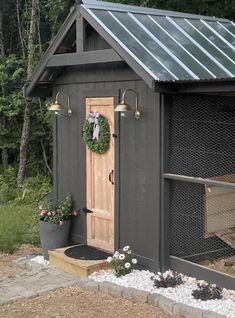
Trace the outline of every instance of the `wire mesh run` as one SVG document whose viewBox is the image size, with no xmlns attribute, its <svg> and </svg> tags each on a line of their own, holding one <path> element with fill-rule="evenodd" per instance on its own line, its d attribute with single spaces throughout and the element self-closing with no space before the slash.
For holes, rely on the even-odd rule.
<svg viewBox="0 0 235 318">
<path fill-rule="evenodd" d="M 209 96 L 203 96 L 182 96 L 176 97 L 170 110 L 169 151 L 169 172 L 180 175 L 204 178 L 231 183 L 235 183 L 235 97 Z M 175 256 L 197 262 L 235 255 L 235 189 L 218 186 L 208 186 L 201 184 L 171 180 L 169 186 L 170 234 L 170 253 Z"/>
</svg>

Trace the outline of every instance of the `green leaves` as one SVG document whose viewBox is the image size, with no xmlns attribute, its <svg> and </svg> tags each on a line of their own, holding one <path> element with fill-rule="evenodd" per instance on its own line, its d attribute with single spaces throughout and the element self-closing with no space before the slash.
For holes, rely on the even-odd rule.
<svg viewBox="0 0 235 318">
<path fill-rule="evenodd" d="M 83 137 L 84 141 L 89 149 L 94 152 L 97 153 L 101 154 L 105 152 L 108 149 L 110 140 L 110 131 L 107 119 L 102 115 L 99 115 L 98 121 L 99 127 L 99 139 L 97 140 L 93 140 L 92 138 L 93 134 L 94 124 L 90 123 L 86 118 L 83 128 Z"/>
</svg>

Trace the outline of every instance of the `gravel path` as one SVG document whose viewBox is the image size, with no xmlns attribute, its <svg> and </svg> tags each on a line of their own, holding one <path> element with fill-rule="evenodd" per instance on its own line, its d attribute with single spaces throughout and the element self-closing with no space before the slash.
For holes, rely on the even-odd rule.
<svg viewBox="0 0 235 318">
<path fill-rule="evenodd" d="M 40 248 L 28 245 L 24 245 L 13 255 L 9 255 L 0 253 L 0 295 L 3 299 L 11 289 L 21 291 L 21 297 L 24 291 L 28 297 L 34 297 L 34 298 L 23 298 L 7 304 L 0 305 L 0 318 L 80 318 L 129 318 L 133 317 L 138 318 L 179 318 L 178 316 L 165 312 L 157 307 L 153 307 L 147 304 L 143 303 L 132 302 L 126 299 L 113 297 L 109 295 L 87 291 L 76 285 L 62 288 L 58 288 L 58 285 L 66 283 L 64 279 L 67 274 L 62 273 L 59 275 L 57 270 L 50 268 L 44 268 L 41 272 L 40 269 L 31 271 L 28 269 L 22 269 L 12 266 L 12 261 L 20 257 L 40 252 Z M 57 289 L 53 291 L 47 291 L 45 286 L 44 283 L 44 278 L 48 280 L 47 286 L 53 284 Z M 46 290 L 40 295 L 35 297 L 35 293 L 44 285 Z M 27 280 L 31 282 L 28 286 L 28 295 L 26 291 Z M 58 273 L 53 277 L 53 281 L 51 281 L 53 273 Z M 33 294 L 30 296 L 29 290 L 32 290 Z M 38 282 L 36 280 L 38 274 Z"/>
<path fill-rule="evenodd" d="M 138 318 L 179 318 L 178 316 L 167 313 L 160 309 L 147 304 L 131 302 L 127 300 L 106 295 L 83 290 L 83 289 L 77 286 L 72 286 L 74 287 L 62 288 L 33 299 L 17 301 L 14 303 L 0 306 L 0 318 L 49 318 L 95 318 L 129 318 L 133 317 Z"/>
</svg>

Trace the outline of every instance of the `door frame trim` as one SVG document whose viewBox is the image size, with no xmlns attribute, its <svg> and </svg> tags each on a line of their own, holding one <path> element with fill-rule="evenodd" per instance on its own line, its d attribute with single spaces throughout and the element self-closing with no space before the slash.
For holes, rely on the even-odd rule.
<svg viewBox="0 0 235 318">
<path fill-rule="evenodd" d="M 119 223 L 120 215 L 120 137 L 119 139 L 120 133 L 120 116 L 119 112 L 115 112 L 114 115 L 115 134 L 116 136 L 114 151 L 115 151 L 114 158 L 115 181 L 114 202 L 114 249 L 117 250 L 120 248 L 120 227 Z M 89 98 L 114 97 L 114 104 L 117 105 L 120 101 L 120 89 L 101 89 L 95 88 L 92 90 L 84 90 L 82 94 L 82 98 L 84 107 L 86 106 L 85 99 L 91 97 Z M 85 188 L 86 190 L 86 183 Z"/>
</svg>

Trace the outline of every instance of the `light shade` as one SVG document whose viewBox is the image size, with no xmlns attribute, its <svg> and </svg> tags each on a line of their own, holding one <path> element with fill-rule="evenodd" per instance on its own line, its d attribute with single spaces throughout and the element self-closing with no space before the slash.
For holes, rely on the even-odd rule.
<svg viewBox="0 0 235 318">
<path fill-rule="evenodd" d="M 70 98 L 68 94 L 64 92 L 59 91 L 56 95 L 55 100 L 55 102 L 48 108 L 50 111 L 54 111 L 56 115 L 57 113 L 63 109 L 63 105 L 58 102 L 58 98 L 61 93 L 66 95 L 67 97 L 67 112 L 68 116 L 71 116 L 72 115 L 72 111 L 70 103 Z"/>
<path fill-rule="evenodd" d="M 123 94 L 121 100 L 120 104 L 119 104 L 115 107 L 114 111 L 119 112 L 124 112 L 122 113 L 129 111 L 133 111 L 130 105 L 128 105 L 125 101 L 125 96 L 127 92 L 133 92 L 135 96 L 135 108 L 134 115 L 136 119 L 139 119 L 140 117 L 140 112 L 138 108 L 138 104 L 139 104 L 138 100 L 138 96 L 137 92 L 132 89 L 126 89 Z"/>
<path fill-rule="evenodd" d="M 56 111 L 54 112 L 61 111 L 63 107 L 60 103 L 59 104 L 56 100 L 55 103 L 52 104 L 48 109 L 51 111 Z"/>
<path fill-rule="evenodd" d="M 119 103 L 121 104 L 119 104 L 115 107 L 114 111 L 119 112 L 121 112 L 132 111 L 131 107 L 126 103 L 125 104 L 123 100 Z"/>
</svg>

